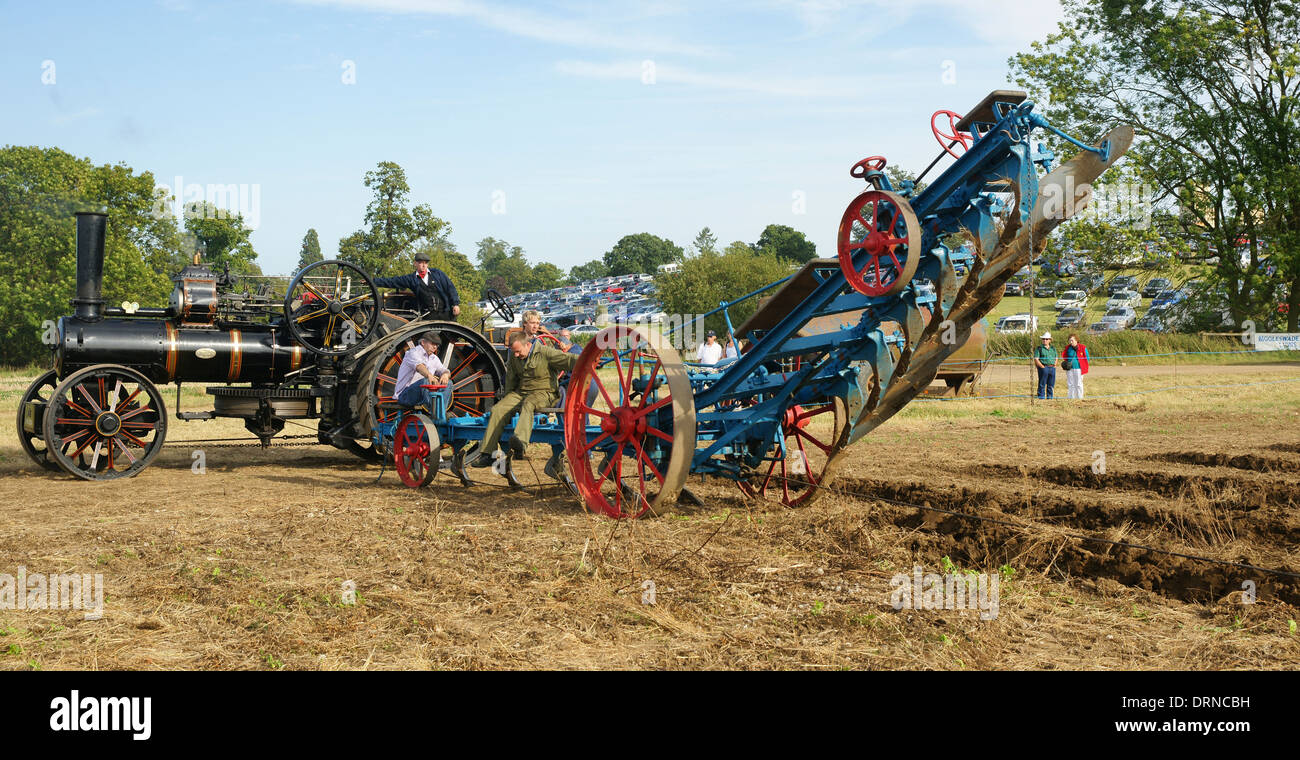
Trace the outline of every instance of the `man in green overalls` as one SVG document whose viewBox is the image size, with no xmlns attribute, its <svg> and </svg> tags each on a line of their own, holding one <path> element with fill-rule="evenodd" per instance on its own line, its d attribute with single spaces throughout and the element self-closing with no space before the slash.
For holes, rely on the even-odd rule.
<svg viewBox="0 0 1300 760">
<path fill-rule="evenodd" d="M 508 361 L 503 395 L 492 408 L 480 454 L 472 463 L 475 468 L 492 466 L 494 454 L 505 426 L 513 414 L 518 412 L 519 418 L 509 443 L 510 452 L 517 458 L 522 458 L 531 434 L 536 409 L 554 406 L 558 399 L 557 376 L 564 371 L 572 371 L 579 358 L 576 354 L 565 353 L 532 340 L 527 335 L 519 334 L 512 339 L 510 347 L 511 357 Z"/>
</svg>

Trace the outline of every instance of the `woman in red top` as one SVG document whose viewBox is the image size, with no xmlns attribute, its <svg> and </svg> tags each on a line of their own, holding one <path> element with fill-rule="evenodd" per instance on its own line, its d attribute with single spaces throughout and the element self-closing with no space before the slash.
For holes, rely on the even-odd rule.
<svg viewBox="0 0 1300 760">
<path fill-rule="evenodd" d="M 1078 342 L 1077 335 L 1073 333 L 1069 335 L 1067 345 L 1061 354 L 1062 358 L 1061 366 L 1066 371 L 1067 381 L 1067 397 L 1073 399 L 1083 399 L 1083 386 L 1082 375 L 1088 373 L 1088 356 L 1086 346 Z"/>
</svg>

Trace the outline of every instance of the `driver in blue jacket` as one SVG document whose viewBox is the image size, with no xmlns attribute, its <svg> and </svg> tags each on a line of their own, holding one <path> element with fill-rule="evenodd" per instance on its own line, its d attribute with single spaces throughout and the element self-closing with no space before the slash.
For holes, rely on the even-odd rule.
<svg viewBox="0 0 1300 760">
<path fill-rule="evenodd" d="M 376 287 L 407 288 L 415 295 L 419 311 L 433 319 L 451 321 L 460 313 L 460 304 L 458 292 L 454 285 L 443 271 L 429 266 L 430 257 L 425 252 L 419 252 L 414 255 L 415 273 L 394 277 L 380 277 L 373 279 Z"/>
</svg>

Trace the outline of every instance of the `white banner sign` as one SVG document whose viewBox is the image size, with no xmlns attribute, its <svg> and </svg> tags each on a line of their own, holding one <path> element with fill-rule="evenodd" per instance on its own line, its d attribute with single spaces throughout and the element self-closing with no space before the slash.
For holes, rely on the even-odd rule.
<svg viewBox="0 0 1300 760">
<path fill-rule="evenodd" d="M 1258 333 L 1254 337 L 1256 351 L 1278 351 L 1283 350 L 1300 351 L 1300 333 L 1286 333 L 1274 334 Z"/>
</svg>

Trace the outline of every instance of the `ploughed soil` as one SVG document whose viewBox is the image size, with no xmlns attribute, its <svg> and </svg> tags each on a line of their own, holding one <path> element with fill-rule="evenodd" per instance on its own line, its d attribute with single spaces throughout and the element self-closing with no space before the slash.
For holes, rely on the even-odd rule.
<svg viewBox="0 0 1300 760">
<path fill-rule="evenodd" d="M 744 497 L 733 483 L 691 476 L 687 486 L 704 503 L 663 517 L 617 522 L 589 515 L 563 487 L 543 475 L 544 447 L 516 467 L 525 488 L 513 491 L 489 470 L 472 471 L 482 483 L 468 489 L 444 472 L 426 489 L 408 490 L 393 474 L 344 452 L 320 446 L 224 446 L 183 441 L 240 435 L 238 422 L 172 423 L 165 452 L 138 478 L 94 484 L 38 469 L 21 453 L 11 428 L 16 394 L 0 393 L 0 505 L 0 573 L 95 573 L 104 576 L 103 619 L 87 620 L 80 610 L 0 609 L 0 668 L 276 669 L 445 668 L 910 668 L 989 669 L 1296 668 L 1300 663 L 1300 385 L 1267 385 L 1245 391 L 1205 392 L 1194 401 L 1151 396 L 1068 405 L 978 401 L 963 405 L 918 402 L 849 450 L 834 485 L 811 507 L 796 509 Z M 890 599 L 901 573 L 910 583 L 914 566 L 927 573 L 984 573 L 1000 580 L 996 618 L 973 609 L 895 609 Z M 206 469 L 193 468 L 195 450 L 203 450 Z M 1256 367 L 1257 380 L 1277 373 Z"/>
</svg>

